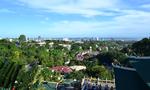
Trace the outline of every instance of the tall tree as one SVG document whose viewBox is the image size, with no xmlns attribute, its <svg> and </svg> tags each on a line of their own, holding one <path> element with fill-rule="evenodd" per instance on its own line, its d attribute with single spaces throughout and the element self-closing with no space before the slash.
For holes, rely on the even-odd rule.
<svg viewBox="0 0 150 90">
<path fill-rule="evenodd" d="M 19 38 L 19 42 L 25 42 L 26 40 L 26 36 L 24 35 L 20 35 Z"/>
</svg>

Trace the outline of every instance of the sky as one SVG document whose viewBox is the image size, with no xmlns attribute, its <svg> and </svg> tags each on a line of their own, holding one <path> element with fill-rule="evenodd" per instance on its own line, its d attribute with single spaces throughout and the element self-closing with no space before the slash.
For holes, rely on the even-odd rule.
<svg viewBox="0 0 150 90">
<path fill-rule="evenodd" d="M 37 36 L 46 37 L 115 37 L 121 37 L 138 38 L 149 37 L 150 35 L 150 0 L 0 0 L 0 37 L 17 37 L 21 34 L 25 34 L 28 37 L 39 37 Z"/>
</svg>

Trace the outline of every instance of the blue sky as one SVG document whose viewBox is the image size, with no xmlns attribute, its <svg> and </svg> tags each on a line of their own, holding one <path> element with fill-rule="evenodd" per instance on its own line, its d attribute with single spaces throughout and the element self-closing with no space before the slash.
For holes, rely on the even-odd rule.
<svg viewBox="0 0 150 90">
<path fill-rule="evenodd" d="M 146 37 L 150 36 L 150 0 L 0 0 L 0 37 L 17 37 L 21 34 L 24 34 L 29 37 L 35 37 L 39 36 L 46 37 L 130 37 L 137 38 Z"/>
</svg>

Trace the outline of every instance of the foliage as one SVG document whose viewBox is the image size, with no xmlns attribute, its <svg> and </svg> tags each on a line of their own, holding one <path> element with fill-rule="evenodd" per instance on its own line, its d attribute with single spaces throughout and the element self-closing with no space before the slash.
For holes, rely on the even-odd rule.
<svg viewBox="0 0 150 90">
<path fill-rule="evenodd" d="M 21 89 L 26 90 L 27 90 L 33 85 L 34 79 L 35 76 L 38 70 L 38 68 L 36 65 L 34 66 L 30 69 L 26 71 L 26 68 L 29 68 L 27 67 L 23 67 L 21 71 L 20 69 L 19 76 L 18 75 L 17 80 L 18 82 L 16 87 L 18 87 L 16 88 L 23 90 Z M 22 79 L 22 77 L 23 77 L 23 78 Z"/>
<path fill-rule="evenodd" d="M 26 36 L 24 35 L 20 35 L 18 39 L 19 43 L 15 38 L 11 43 L 8 39 L 4 39 L 0 40 L 0 86 L 5 85 L 6 88 L 10 83 L 15 81 L 16 80 L 19 82 L 14 86 L 16 86 L 18 90 L 29 90 L 27 89 L 34 90 L 38 90 L 33 87 L 37 82 L 40 86 L 41 85 L 43 81 L 59 81 L 57 77 L 61 77 L 61 73 L 53 72 L 49 69 L 55 66 L 61 66 L 68 65 L 66 66 L 81 65 L 86 66 L 87 69 L 83 71 L 74 71 L 66 76 L 67 79 L 80 79 L 86 76 L 98 77 L 102 79 L 112 79 L 112 68 L 109 68 L 114 60 L 116 60 L 122 64 L 126 64 L 126 58 L 127 58 L 125 54 L 130 55 L 134 55 L 134 51 L 137 55 L 144 56 L 149 56 L 150 54 L 150 39 L 144 39 L 133 44 L 133 46 L 131 42 L 127 42 L 118 41 L 120 42 L 110 41 L 91 41 L 93 40 L 88 41 L 76 42 L 77 41 L 69 42 L 58 40 L 46 40 L 46 45 L 41 45 L 37 44 L 40 43 L 35 41 L 30 41 L 26 42 Z M 82 61 L 80 61 L 76 60 L 76 57 L 77 53 L 88 52 L 90 51 L 89 56 Z M 63 44 L 67 44 L 71 45 L 71 49 L 67 49 L 66 47 L 63 47 Z M 97 55 L 93 55 L 94 51 L 100 53 Z M 50 47 L 49 43 L 53 43 L 52 47 L 51 45 Z M 106 47 L 108 47 L 108 50 L 106 50 Z M 33 62 L 37 62 L 36 64 Z M 68 62 L 68 64 L 64 63 Z M 15 84 L 13 83 L 11 84 L 13 85 Z M 43 87 L 40 88 L 43 89 Z M 18 72 L 20 73 L 15 73 Z"/>
<path fill-rule="evenodd" d="M 111 66 L 111 65 L 114 61 L 115 60 L 116 60 L 121 63 L 125 62 L 123 61 L 126 60 L 127 56 L 126 58 L 126 55 L 118 51 L 108 51 L 110 52 L 103 53 L 98 55 L 97 57 L 100 61 L 100 63 L 102 63 L 106 65 Z"/>
<path fill-rule="evenodd" d="M 80 80 L 84 77 L 84 73 L 81 71 L 75 71 L 73 72 L 72 72 L 65 77 L 68 79 L 75 79 Z"/>
<path fill-rule="evenodd" d="M 53 73 L 50 69 L 46 68 L 43 68 L 42 72 L 41 70 L 41 74 L 46 82 L 46 80 L 49 81 L 50 81 L 50 79 Z"/>
<path fill-rule="evenodd" d="M 132 49 L 134 53 L 135 52 L 138 56 L 150 56 L 150 38 L 148 39 L 149 38 L 145 38 L 140 41 L 136 42 L 132 45 Z"/>
<path fill-rule="evenodd" d="M 15 63 L 9 62 L 5 62 L 1 69 L 0 70 L 0 78 L 1 76 L 0 81 L 0 85 L 5 87 L 6 88 L 13 86 L 15 81 L 17 77 L 17 75 L 20 69 L 20 65 L 19 65 Z"/>
<path fill-rule="evenodd" d="M 25 42 L 26 40 L 26 36 L 24 35 L 20 35 L 18 39 L 19 39 L 19 42 Z"/>
<path fill-rule="evenodd" d="M 95 66 L 91 67 L 93 68 L 88 68 L 87 71 L 88 75 L 93 77 L 97 77 L 98 79 L 98 77 L 102 79 L 107 79 L 105 78 L 110 79 L 112 79 L 112 76 L 110 71 L 103 66 L 101 65 L 102 66 L 97 65 Z"/>
</svg>

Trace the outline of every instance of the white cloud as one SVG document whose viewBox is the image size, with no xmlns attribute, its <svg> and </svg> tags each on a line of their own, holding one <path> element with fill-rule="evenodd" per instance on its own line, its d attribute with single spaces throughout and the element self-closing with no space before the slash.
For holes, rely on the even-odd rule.
<svg viewBox="0 0 150 90">
<path fill-rule="evenodd" d="M 29 6 L 29 7 L 38 9 L 48 12 L 53 12 L 61 14 L 77 14 L 81 15 L 85 17 L 102 16 L 114 16 L 116 17 L 111 17 L 111 19 L 104 21 L 96 20 L 94 21 L 89 21 L 91 20 L 90 18 L 88 23 L 88 21 L 81 20 L 77 21 L 71 21 L 67 20 L 55 22 L 56 23 L 52 22 L 51 23 L 49 30 L 51 32 L 55 35 L 61 36 L 59 35 L 65 35 L 69 34 L 70 35 L 81 36 L 93 34 L 93 36 L 97 36 L 103 34 L 105 35 L 103 36 L 108 36 L 113 34 L 116 36 L 129 36 L 146 35 L 150 33 L 150 27 L 149 23 L 150 19 L 150 12 L 146 11 L 141 11 L 137 9 L 133 10 L 129 10 L 130 7 L 124 7 L 124 4 L 122 4 L 121 0 L 18 0 L 24 5 Z M 142 5 L 142 8 L 149 8 L 150 6 L 149 4 L 145 4 L 147 5 Z M 47 23 L 48 19 L 45 18 L 41 23 Z M 136 7 L 140 8 L 137 6 L 136 6 Z"/>
<path fill-rule="evenodd" d="M 150 4 L 144 4 L 140 7 L 144 8 L 148 8 L 149 9 L 150 8 Z"/>
<path fill-rule="evenodd" d="M 39 22 L 42 24 L 48 24 L 48 21 L 51 19 L 49 17 L 45 17 L 41 15 L 37 15 L 35 16 L 43 17 L 43 20 Z"/>
<path fill-rule="evenodd" d="M 1 8 L 0 11 L 0 13 L 16 13 L 13 11 L 5 8 Z"/>
<path fill-rule="evenodd" d="M 125 24 L 128 28 L 129 26 L 132 27 L 141 27 L 142 25 L 143 29 L 144 29 L 148 27 L 149 28 L 150 28 L 149 24 L 150 18 L 150 12 L 141 11 L 135 10 L 125 10 L 121 12 L 127 13 L 125 15 L 116 17 L 115 19 L 116 21 L 117 22 L 121 24 L 123 23 L 124 26 Z"/>
<path fill-rule="evenodd" d="M 45 17 L 45 20 L 48 21 L 49 19 L 49 17 Z"/>
<path fill-rule="evenodd" d="M 120 0 L 18 0 L 23 3 L 24 3 L 24 4 L 29 6 L 29 7 L 41 9 L 45 11 L 52 12 L 54 12 L 62 14 L 78 14 L 88 17 L 100 15 L 105 16 L 111 16 L 115 14 L 115 13 L 106 12 L 105 10 L 108 9 L 117 9 L 115 8 L 120 7 L 122 6 Z"/>
<path fill-rule="evenodd" d="M 56 36 L 57 34 L 61 35 L 60 31 L 61 32 L 63 32 L 63 33 L 62 37 L 64 35 L 69 36 L 67 35 L 80 36 L 85 36 L 83 35 L 90 36 L 99 36 L 101 35 L 109 37 L 110 36 L 115 35 L 117 37 L 127 37 L 125 36 L 135 37 L 139 36 L 140 37 L 146 35 L 148 36 L 150 32 L 150 27 L 149 23 L 150 19 L 150 12 L 147 12 L 135 10 L 123 10 L 124 15 L 113 18 L 113 20 L 103 21 L 61 21 L 53 23 L 50 27 L 49 29 L 50 33 L 52 31 Z"/>
</svg>

